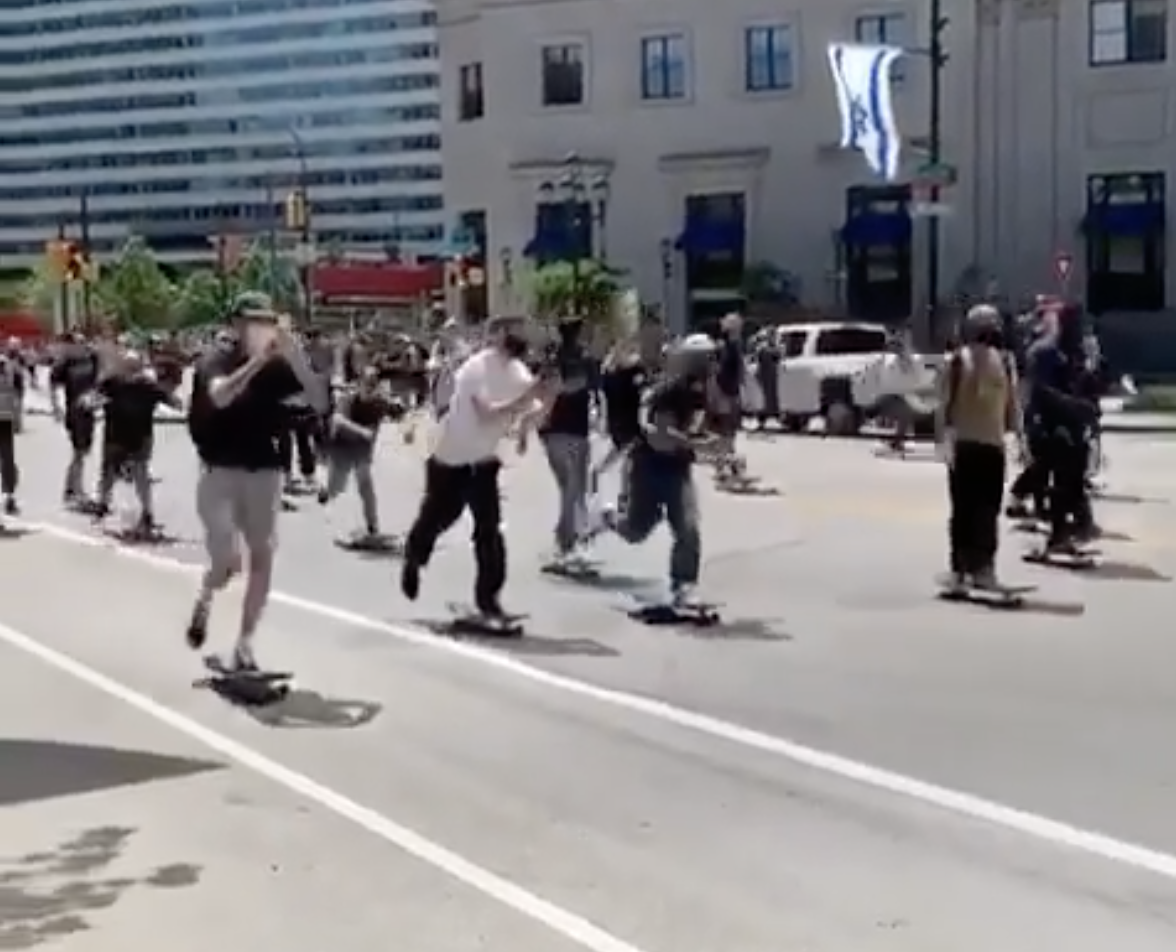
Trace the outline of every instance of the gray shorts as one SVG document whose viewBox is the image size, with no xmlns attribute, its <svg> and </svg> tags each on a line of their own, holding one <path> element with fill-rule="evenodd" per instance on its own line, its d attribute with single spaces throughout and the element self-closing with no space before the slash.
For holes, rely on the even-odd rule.
<svg viewBox="0 0 1176 952">
<path fill-rule="evenodd" d="M 248 551 L 258 553 L 272 550 L 276 544 L 277 526 L 281 504 L 282 473 L 275 471 L 248 471 L 206 466 L 201 474 L 197 490 L 197 510 L 204 529 L 206 550 L 212 567 L 219 570 L 228 569 L 236 562 L 239 538 Z"/>
</svg>

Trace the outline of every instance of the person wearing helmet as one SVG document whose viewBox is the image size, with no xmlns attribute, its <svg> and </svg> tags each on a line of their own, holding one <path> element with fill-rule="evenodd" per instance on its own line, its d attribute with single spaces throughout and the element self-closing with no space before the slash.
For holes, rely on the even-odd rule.
<svg viewBox="0 0 1176 952">
<path fill-rule="evenodd" d="M 197 488 L 197 511 L 204 528 L 207 565 L 186 634 L 189 647 L 199 650 L 205 643 L 213 598 L 242 569 L 241 541 L 247 553 L 247 572 L 237 644 L 228 666 L 240 669 L 256 669 L 252 640 L 268 600 L 272 577 L 278 515 L 281 505 L 283 461 L 278 444 L 282 429 L 288 425 L 286 399 L 303 392 L 314 412 L 326 413 L 328 399 L 321 377 L 314 371 L 284 317 L 275 313 L 267 295 L 241 294 L 230 309 L 234 342 L 231 350 L 215 349 L 196 368 L 189 405 L 189 430 L 203 466 Z"/>
<path fill-rule="evenodd" d="M 698 501 L 692 474 L 697 449 L 711 438 L 699 435 L 705 415 L 716 344 L 707 334 L 693 334 L 668 349 L 664 378 L 650 389 L 645 400 L 641 431 L 633 443 L 627 475 L 627 504 L 621 513 L 610 507 L 601 510 L 585 541 L 602 531 L 611 530 L 631 545 L 641 543 L 650 536 L 664 518 L 672 534 L 669 573 L 671 603 L 675 608 L 692 605 L 701 567 L 701 546 Z"/>
<path fill-rule="evenodd" d="M 950 507 L 949 530 L 950 579 L 946 590 L 952 594 L 963 594 L 973 590 L 1000 591 L 995 569 L 1006 464 L 1005 437 L 1010 430 L 1017 433 L 1023 446 L 1017 378 L 1013 363 L 1003 350 L 1000 313 L 988 305 L 979 305 L 969 310 L 963 330 L 963 344 L 950 356 L 942 379 L 937 430 L 939 442 L 948 470 Z"/>
</svg>

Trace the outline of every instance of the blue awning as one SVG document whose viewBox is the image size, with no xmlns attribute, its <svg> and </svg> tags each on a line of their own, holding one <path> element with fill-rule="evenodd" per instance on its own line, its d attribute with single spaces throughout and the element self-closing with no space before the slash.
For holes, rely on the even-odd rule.
<svg viewBox="0 0 1176 952">
<path fill-rule="evenodd" d="M 744 250 L 746 237 L 744 223 L 738 220 L 715 221 L 696 219 L 688 220 L 684 228 L 675 241 L 675 248 L 687 254 L 700 255 L 723 253 L 741 254 Z"/>
<path fill-rule="evenodd" d="M 842 239 L 847 245 L 862 246 L 904 245 L 911 242 L 913 231 L 911 216 L 902 213 L 882 214 L 863 213 L 853 216 L 846 221 L 841 232 Z"/>
<path fill-rule="evenodd" d="M 1093 232 L 1105 235 L 1134 236 L 1153 234 L 1164 231 L 1166 220 L 1166 211 L 1163 204 L 1152 202 L 1133 202 L 1131 203 L 1105 203 L 1089 208 L 1083 222 L 1083 229 L 1088 232 Z"/>
</svg>

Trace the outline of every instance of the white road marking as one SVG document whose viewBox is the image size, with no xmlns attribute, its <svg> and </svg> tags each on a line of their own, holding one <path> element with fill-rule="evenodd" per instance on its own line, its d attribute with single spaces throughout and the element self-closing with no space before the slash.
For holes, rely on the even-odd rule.
<svg viewBox="0 0 1176 952">
<path fill-rule="evenodd" d="M 1069 849 L 1176 881 L 1176 856 L 965 793 L 847 758 L 652 698 L 601 686 L 535 667 L 502 653 L 434 635 L 291 594 L 274 591 L 271 600 L 284 606 L 346 625 L 382 633 L 420 647 L 464 658 L 556 690 L 642 715 L 736 745 L 767 753 L 836 777 L 1020 833 L 1056 847 Z M 123 547 L 61 526 L 39 523 L 27 527 L 68 542 L 107 551 L 160 570 L 197 576 L 203 570 L 151 552 Z"/>
<path fill-rule="evenodd" d="M 541 925 L 591 952 L 638 952 L 642 950 L 614 936 L 581 917 L 542 898 L 519 885 L 481 867 L 420 834 L 229 737 L 211 729 L 194 720 L 7 625 L 0 623 L 0 641 L 33 657 L 190 738 L 218 754 L 345 819 L 518 914 Z"/>
</svg>

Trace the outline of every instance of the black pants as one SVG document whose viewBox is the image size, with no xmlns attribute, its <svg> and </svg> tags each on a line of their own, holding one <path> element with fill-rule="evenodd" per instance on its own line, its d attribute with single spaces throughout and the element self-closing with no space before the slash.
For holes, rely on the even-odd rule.
<svg viewBox="0 0 1176 952">
<path fill-rule="evenodd" d="M 1044 459 L 1050 486 L 1049 504 L 1050 542 L 1064 541 L 1090 529 L 1092 518 L 1086 484 L 1086 478 L 1089 448 L 1085 435 L 1059 428 L 1044 443 Z"/>
<path fill-rule="evenodd" d="M 950 565 L 952 572 L 970 574 L 993 570 L 998 546 L 1000 514 L 1004 488 L 1005 458 L 1004 448 L 986 444 L 962 441 L 956 444 L 954 459 L 949 471 L 950 516 L 949 525 Z"/>
<path fill-rule="evenodd" d="M 474 523 L 472 538 L 476 565 L 475 604 L 480 611 L 493 612 L 499 608 L 498 599 L 506 580 L 506 550 L 501 528 L 501 511 L 498 479 L 501 466 L 499 460 L 490 460 L 471 465 L 449 466 L 430 458 L 427 462 L 425 491 L 416 519 L 406 539 L 405 560 L 421 567 L 427 566 L 439 538 L 469 509 Z"/>
<path fill-rule="evenodd" d="M 0 420 L 0 492 L 7 496 L 16 493 L 19 479 L 19 473 L 16 461 L 15 448 L 15 437 L 16 429 L 14 420 Z"/>
<path fill-rule="evenodd" d="M 298 471 L 304 479 L 311 480 L 316 476 L 318 463 L 317 450 L 315 438 L 316 421 L 299 419 L 283 430 L 279 437 L 279 448 L 285 473 L 290 476 L 294 471 L 295 453 L 297 454 Z"/>
<path fill-rule="evenodd" d="M 1032 501 L 1035 513 L 1039 517 L 1046 515 L 1050 475 L 1047 460 L 1049 446 L 1043 433 L 1031 430 L 1028 436 L 1028 446 L 1030 461 L 1019 474 L 1010 489 L 1010 496 L 1019 501 L 1028 499 Z"/>
</svg>

